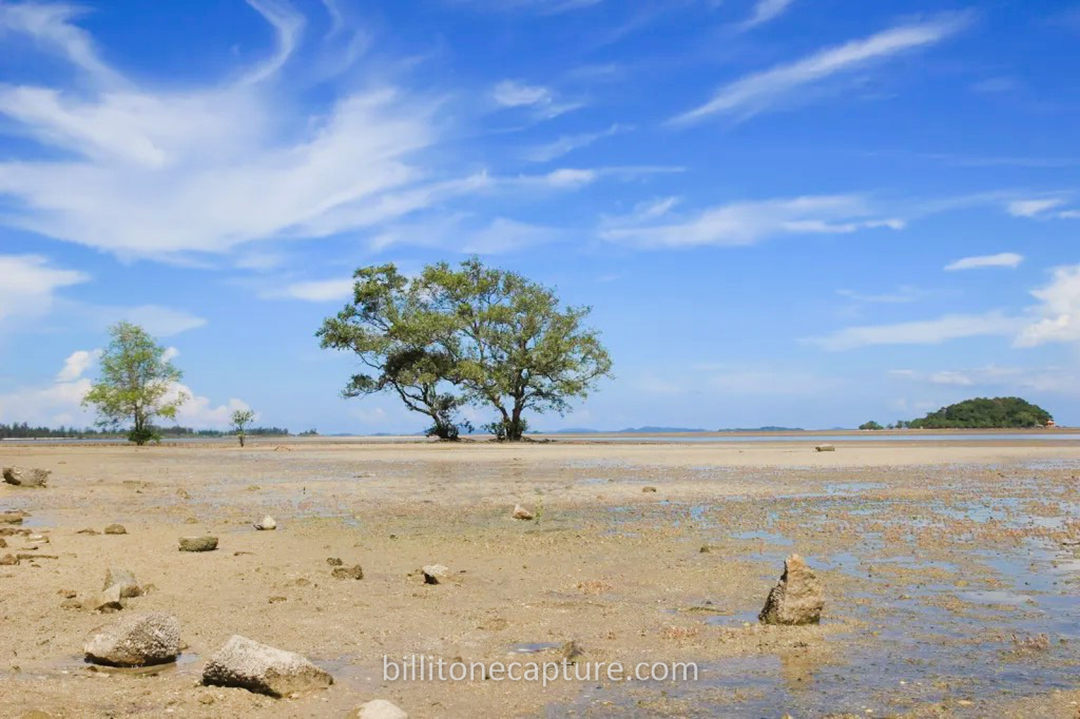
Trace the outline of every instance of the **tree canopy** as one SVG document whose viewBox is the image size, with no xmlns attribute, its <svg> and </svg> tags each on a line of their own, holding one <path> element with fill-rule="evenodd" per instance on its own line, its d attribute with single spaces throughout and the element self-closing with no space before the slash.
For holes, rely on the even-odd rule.
<svg viewBox="0 0 1080 719">
<path fill-rule="evenodd" d="M 187 394 L 175 388 L 183 374 L 169 361 L 165 348 L 157 344 L 143 328 L 127 322 L 121 322 L 109 328 L 111 340 L 102 356 L 100 377 L 83 399 L 83 405 L 94 405 L 99 416 L 98 426 L 115 428 L 128 421 L 132 423 L 128 436 L 129 440 L 141 445 L 159 437 L 152 423 L 154 417 L 174 419 L 178 408 L 187 398 Z"/>
<path fill-rule="evenodd" d="M 1017 397 L 1000 397 L 998 398 L 975 398 L 944 407 L 921 418 L 908 423 L 909 427 L 919 429 L 949 429 L 956 428 L 979 429 L 1004 428 L 1027 428 L 1045 426 L 1053 417 L 1044 409 Z"/>
<path fill-rule="evenodd" d="M 364 396 L 384 391 L 394 391 L 409 409 L 428 415 L 434 423 L 428 434 L 450 439 L 456 438 L 460 427 L 469 425 L 456 416 L 464 405 L 487 407 L 495 412 L 495 419 L 485 427 L 501 439 L 520 440 L 528 427 L 524 412 L 568 411 L 571 400 L 586 397 L 599 379 L 610 373 L 611 361 L 595 330 L 583 326 L 589 307 L 562 307 L 555 292 L 516 273 L 484 266 L 478 258 L 471 258 L 455 268 L 444 262 L 426 267 L 418 277 L 407 279 L 392 264 L 356 270 L 353 301 L 335 317 L 327 319 L 318 333 L 324 347 L 353 350 L 368 373 L 354 375 L 344 391 L 345 396 Z"/>
</svg>

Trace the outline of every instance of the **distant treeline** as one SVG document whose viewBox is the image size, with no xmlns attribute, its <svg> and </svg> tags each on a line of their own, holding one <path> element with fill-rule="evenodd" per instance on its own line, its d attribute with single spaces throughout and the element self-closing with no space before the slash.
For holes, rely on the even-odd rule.
<svg viewBox="0 0 1080 719">
<path fill-rule="evenodd" d="M 944 407 L 921 418 L 909 421 L 899 421 L 894 425 L 883 426 L 873 421 L 865 423 L 859 427 L 864 430 L 896 429 L 993 429 L 1046 427 L 1052 423 L 1052 417 L 1045 409 L 1017 397 L 999 397 L 995 398 L 975 398 Z"/>
<path fill-rule="evenodd" d="M 93 428 L 57 427 L 31 426 L 25 423 L 0 424 L 0 439 L 61 438 L 127 438 L 127 430 L 102 430 Z M 234 433 L 230 431 L 200 429 L 176 426 L 156 428 L 161 436 L 174 438 L 187 437 L 220 437 L 229 436 Z M 287 428 L 267 427 L 261 427 L 244 430 L 250 436 L 288 436 L 289 432 Z"/>
</svg>

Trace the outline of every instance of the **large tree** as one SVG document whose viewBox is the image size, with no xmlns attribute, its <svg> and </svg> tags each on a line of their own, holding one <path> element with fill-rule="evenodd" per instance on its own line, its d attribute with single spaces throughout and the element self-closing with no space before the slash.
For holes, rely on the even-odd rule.
<svg viewBox="0 0 1080 719">
<path fill-rule="evenodd" d="M 83 399 L 83 405 L 94 405 L 99 415 L 99 425 L 115 428 L 129 420 L 132 424 L 128 438 L 140 446 L 159 437 L 152 423 L 155 417 L 174 419 L 178 408 L 187 399 L 187 395 L 175 387 L 183 375 L 169 360 L 166 349 L 158 344 L 142 327 L 126 322 L 121 322 L 109 328 L 111 340 L 102 356 L 100 377 Z"/>
<path fill-rule="evenodd" d="M 583 325 L 590 307 L 562 307 L 554 291 L 513 272 L 485 267 L 478 258 L 470 258 L 455 269 L 445 262 L 426 267 L 417 282 L 421 295 L 431 303 L 438 320 L 428 324 L 440 334 L 439 342 L 453 362 L 453 381 L 467 390 L 470 401 L 491 406 L 498 415 L 488 427 L 499 439 L 520 440 L 528 427 L 524 412 L 568 411 L 572 399 L 585 398 L 601 377 L 610 375 L 612 361 L 599 339 L 598 332 Z"/>
<path fill-rule="evenodd" d="M 433 423 L 426 433 L 443 439 L 457 439 L 460 428 L 468 425 L 456 416 L 466 397 L 453 390 L 452 379 L 455 375 L 453 359 L 437 341 L 444 321 L 433 312 L 428 298 L 422 294 L 416 284 L 398 272 L 393 264 L 358 269 L 354 275 L 355 281 L 352 301 L 334 317 L 327 318 L 318 332 L 322 347 L 353 351 L 366 371 L 353 375 L 342 394 L 346 397 L 361 397 L 389 391 L 397 395 L 408 409 L 428 416 Z"/>
</svg>

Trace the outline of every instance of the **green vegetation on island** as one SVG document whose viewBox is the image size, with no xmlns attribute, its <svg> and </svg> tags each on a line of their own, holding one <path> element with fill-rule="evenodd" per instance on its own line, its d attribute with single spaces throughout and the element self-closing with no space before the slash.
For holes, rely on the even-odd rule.
<svg viewBox="0 0 1080 719">
<path fill-rule="evenodd" d="M 872 421 L 860 425 L 860 430 L 902 429 L 1009 429 L 1053 426 L 1053 416 L 1043 408 L 1017 397 L 998 397 L 994 398 L 976 398 L 963 401 L 929 413 L 925 417 L 909 421 L 899 421 L 886 427 Z"/>
</svg>

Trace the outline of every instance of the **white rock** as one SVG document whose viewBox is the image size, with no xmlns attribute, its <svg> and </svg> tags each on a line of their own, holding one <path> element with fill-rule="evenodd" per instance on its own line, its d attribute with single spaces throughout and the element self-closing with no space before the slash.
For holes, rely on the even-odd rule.
<svg viewBox="0 0 1080 719">
<path fill-rule="evenodd" d="M 289 696 L 294 693 L 326 688 L 334 682 L 331 675 L 313 664 L 301 655 L 265 645 L 235 634 L 226 643 L 206 664 L 203 674 L 203 684 L 244 688 L 250 691 L 277 697 Z"/>
<path fill-rule="evenodd" d="M 276 521 L 270 515 L 266 515 L 264 518 L 254 525 L 255 529 L 263 531 L 275 530 L 277 526 Z"/>
<path fill-rule="evenodd" d="M 425 565 L 422 569 L 425 583 L 430 584 L 439 584 L 441 580 L 446 578 L 449 574 L 449 570 L 446 566 L 439 564 L 433 565 Z"/>
<path fill-rule="evenodd" d="M 355 719 L 408 719 L 408 714 L 399 707 L 389 701 L 381 699 L 377 699 L 365 703 L 356 710 Z"/>
<path fill-rule="evenodd" d="M 84 649 L 87 658 L 94 663 L 126 667 L 156 665 L 175 661 L 180 652 L 180 629 L 178 620 L 173 616 L 162 613 L 148 613 L 127 616 L 92 635 Z"/>
</svg>

